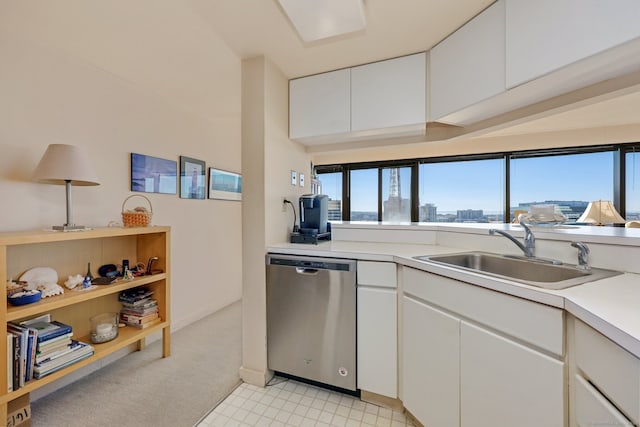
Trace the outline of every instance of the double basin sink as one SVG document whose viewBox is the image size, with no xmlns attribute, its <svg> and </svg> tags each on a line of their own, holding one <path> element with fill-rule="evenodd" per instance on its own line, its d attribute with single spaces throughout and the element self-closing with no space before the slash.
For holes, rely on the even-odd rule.
<svg viewBox="0 0 640 427">
<path fill-rule="evenodd" d="M 547 289 L 558 290 L 618 275 L 623 273 L 616 271 L 596 268 L 586 269 L 542 259 L 504 255 L 475 251 L 455 254 L 427 256 L 417 256 L 413 258 L 423 261 L 499 278 Z"/>
</svg>

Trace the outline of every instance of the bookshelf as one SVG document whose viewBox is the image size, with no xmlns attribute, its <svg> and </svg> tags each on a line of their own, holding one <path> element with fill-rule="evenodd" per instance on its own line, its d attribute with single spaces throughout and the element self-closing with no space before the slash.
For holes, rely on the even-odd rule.
<svg viewBox="0 0 640 427">
<path fill-rule="evenodd" d="M 18 398 L 104 357 L 130 345 L 137 344 L 138 350 L 143 350 L 147 336 L 158 331 L 162 332 L 162 357 L 170 356 L 170 227 L 154 226 L 137 228 L 125 228 L 113 227 L 74 232 L 33 231 L 0 233 L 0 278 L 5 281 L 9 279 L 18 279 L 23 272 L 34 267 L 51 267 L 57 271 L 61 286 L 69 275 L 85 274 L 89 261 L 95 275 L 100 264 L 120 264 L 123 259 L 129 259 L 131 266 L 138 262 L 146 263 L 149 258 L 156 256 L 160 259 L 154 263 L 154 269 L 161 269 L 162 273 L 138 277 L 131 281 L 121 280 L 113 284 L 105 285 L 86 291 L 65 290 L 65 294 L 44 298 L 35 303 L 22 306 L 12 306 L 7 303 L 6 291 L 1 293 L 0 310 L 0 336 L 5 336 L 7 322 L 17 322 L 50 312 L 54 319 L 73 326 L 74 339 L 89 343 L 94 347 L 95 353 L 90 357 L 40 379 L 33 379 L 17 390 L 7 393 L 7 368 L 0 369 L 0 419 L 6 419 L 8 402 Z M 90 317 L 104 312 L 118 312 L 121 306 L 117 296 L 121 291 L 142 286 L 154 290 L 153 298 L 158 301 L 160 321 L 145 329 L 129 327 L 120 328 L 117 339 L 101 344 L 92 344 L 89 339 L 90 327 Z M 6 340 L 0 340 L 0 366 L 5 367 L 7 363 Z"/>
</svg>

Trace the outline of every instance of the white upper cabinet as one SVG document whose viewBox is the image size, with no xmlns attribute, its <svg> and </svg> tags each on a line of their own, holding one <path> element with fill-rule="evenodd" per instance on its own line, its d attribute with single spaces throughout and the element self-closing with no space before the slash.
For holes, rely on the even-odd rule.
<svg viewBox="0 0 640 427">
<path fill-rule="evenodd" d="M 537 78 L 572 63 L 616 46 L 640 36 L 640 1 L 636 0 L 506 0 L 506 84 L 509 88 Z"/>
<path fill-rule="evenodd" d="M 414 125 L 423 125 L 426 121 L 426 53 L 412 55 L 355 67 L 351 71 L 351 130 L 355 132 L 369 130 Z"/>
<path fill-rule="evenodd" d="M 289 88 L 289 116 L 290 138 L 309 145 L 325 143 L 344 142 L 361 139 L 373 139 L 377 137 L 403 136 L 424 134 L 426 119 L 426 52 L 322 74 L 291 80 Z"/>
<path fill-rule="evenodd" d="M 297 139 L 320 135 L 343 134 L 350 131 L 351 118 L 350 87 L 350 69 L 344 69 L 293 80 L 289 81 L 289 89 L 290 139 Z"/>
<path fill-rule="evenodd" d="M 460 119 L 455 115 L 448 120 L 446 116 L 478 102 L 505 91 L 505 0 L 499 0 L 432 49 L 430 53 L 429 67 L 430 83 L 429 87 L 430 101 L 430 121 L 438 121 L 446 123 L 455 123 Z"/>
</svg>

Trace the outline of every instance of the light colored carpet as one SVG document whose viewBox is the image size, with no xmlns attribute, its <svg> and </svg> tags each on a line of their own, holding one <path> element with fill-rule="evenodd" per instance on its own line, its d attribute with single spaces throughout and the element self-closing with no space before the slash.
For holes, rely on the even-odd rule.
<svg viewBox="0 0 640 427">
<path fill-rule="evenodd" d="M 171 357 L 161 358 L 161 340 L 147 346 L 144 351 L 132 353 L 89 375 L 59 390 L 32 403 L 32 423 L 35 427 L 144 426 L 193 426 L 240 383 L 238 372 L 241 362 L 241 303 L 237 302 L 172 334 Z"/>
</svg>

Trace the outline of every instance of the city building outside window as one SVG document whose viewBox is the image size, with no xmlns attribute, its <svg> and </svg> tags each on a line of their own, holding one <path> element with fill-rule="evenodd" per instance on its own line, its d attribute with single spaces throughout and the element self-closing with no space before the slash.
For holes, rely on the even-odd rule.
<svg viewBox="0 0 640 427">
<path fill-rule="evenodd" d="M 435 162 L 423 163 L 419 165 L 419 198 L 418 221 L 423 222 L 504 222 L 504 190 L 505 186 L 504 165 L 504 158 L 493 159 Z"/>
<path fill-rule="evenodd" d="M 342 172 L 331 172 L 329 173 L 319 173 L 318 178 L 320 185 L 319 193 L 324 194 L 328 196 L 328 221 L 338 221 L 342 220 L 342 184 L 343 176 Z"/>
<path fill-rule="evenodd" d="M 392 168 L 382 168 L 382 219 L 383 221 L 404 222 L 411 222 L 411 167 L 394 167 Z"/>
<path fill-rule="evenodd" d="M 557 213 L 564 215 L 567 219 L 567 223 L 575 222 L 585 210 L 590 201 L 599 200 L 614 200 L 614 151 L 608 151 L 598 152 L 513 158 L 510 163 L 510 217 L 512 221 L 514 210 L 521 210 L 528 211 L 531 205 L 554 205 Z"/>
</svg>

